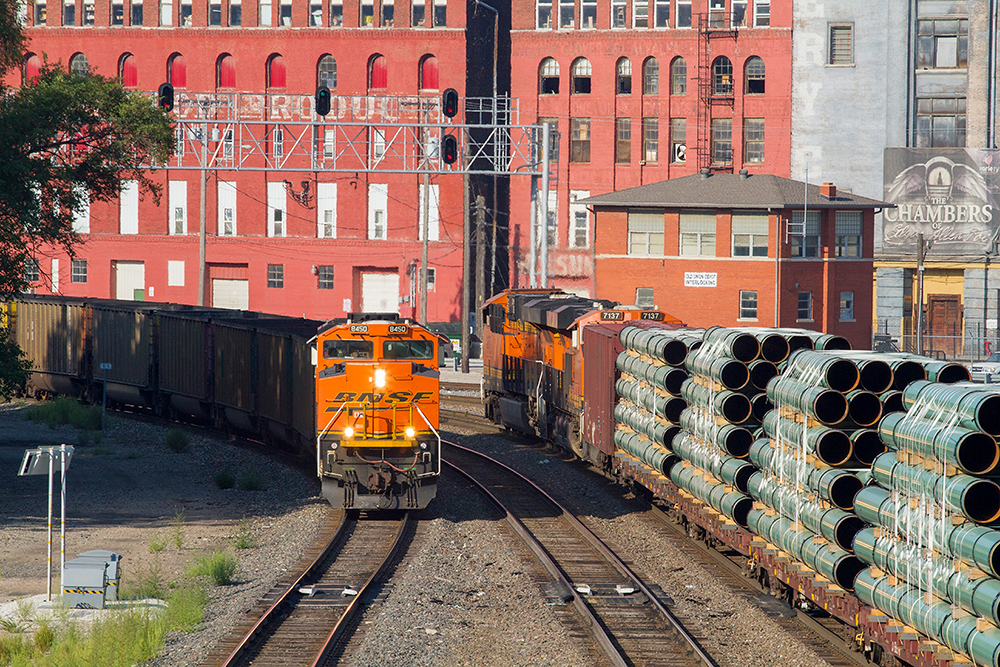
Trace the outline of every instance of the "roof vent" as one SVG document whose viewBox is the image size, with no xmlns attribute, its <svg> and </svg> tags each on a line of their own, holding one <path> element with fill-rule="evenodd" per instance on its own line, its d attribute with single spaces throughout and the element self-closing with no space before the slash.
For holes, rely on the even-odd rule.
<svg viewBox="0 0 1000 667">
<path fill-rule="evenodd" d="M 741 180 L 745 180 L 749 177 L 749 173 L 747 169 L 743 169 L 739 170 L 739 175 Z"/>
<path fill-rule="evenodd" d="M 711 170 L 710 169 L 706 167 L 707 168 L 702 168 L 700 171 L 701 179 L 707 179 L 709 178 L 711 174 Z"/>
<path fill-rule="evenodd" d="M 820 194 L 828 199 L 832 199 L 836 198 L 837 194 L 836 186 L 832 183 L 824 182 L 820 188 Z"/>
</svg>

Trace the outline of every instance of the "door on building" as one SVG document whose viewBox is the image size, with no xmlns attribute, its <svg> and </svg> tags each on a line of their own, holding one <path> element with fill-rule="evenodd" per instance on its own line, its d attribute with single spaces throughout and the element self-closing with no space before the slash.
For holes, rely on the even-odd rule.
<svg viewBox="0 0 1000 667">
<path fill-rule="evenodd" d="M 399 309 L 399 275 L 394 273 L 362 273 L 362 312 L 389 312 L 396 313 Z"/>
<path fill-rule="evenodd" d="M 212 279 L 212 307 L 240 310 L 249 310 L 249 281 L 232 279 Z"/>
<path fill-rule="evenodd" d="M 962 353 L 963 348 L 962 329 L 963 311 L 959 295 L 928 295 L 927 308 L 927 334 L 924 347 L 926 356 L 936 357 L 943 356 L 951 358 Z"/>
<path fill-rule="evenodd" d="M 145 294 L 144 271 L 144 262 L 116 261 L 114 264 L 115 298 L 119 300 L 144 301 Z"/>
</svg>

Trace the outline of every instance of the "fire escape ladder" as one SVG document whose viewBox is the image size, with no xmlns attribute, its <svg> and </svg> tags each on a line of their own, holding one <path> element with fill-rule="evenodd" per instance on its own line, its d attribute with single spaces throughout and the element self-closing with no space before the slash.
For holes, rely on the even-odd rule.
<svg viewBox="0 0 1000 667">
<path fill-rule="evenodd" d="M 733 117 L 734 95 L 738 83 L 741 79 L 733 69 L 728 93 L 716 94 L 713 73 L 713 41 L 731 40 L 734 44 L 738 36 L 738 31 L 725 14 L 713 12 L 698 15 L 698 89 L 697 154 L 698 169 L 708 168 L 715 172 L 733 173 L 733 160 L 723 163 L 716 163 L 713 159 L 712 119 L 718 115 L 713 111 L 717 107 L 728 107 L 729 113 L 718 117 Z M 741 135 L 739 122 L 734 117 L 732 129 L 732 141 L 737 141 Z"/>
</svg>

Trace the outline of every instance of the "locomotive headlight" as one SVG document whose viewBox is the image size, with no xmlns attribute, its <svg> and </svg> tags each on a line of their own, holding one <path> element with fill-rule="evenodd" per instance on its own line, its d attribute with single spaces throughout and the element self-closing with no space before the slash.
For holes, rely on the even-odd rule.
<svg viewBox="0 0 1000 667">
<path fill-rule="evenodd" d="M 383 369 L 376 369 L 374 372 L 374 383 L 376 387 L 381 388 L 385 387 L 386 381 L 386 371 Z"/>
<path fill-rule="evenodd" d="M 349 438 L 353 437 L 354 433 L 354 429 L 351 426 L 347 426 L 344 430 L 344 436 L 345 438 Z"/>
<path fill-rule="evenodd" d="M 411 439 L 415 436 L 415 431 L 413 427 L 412 426 L 405 428 L 405 434 L 407 438 Z"/>
</svg>

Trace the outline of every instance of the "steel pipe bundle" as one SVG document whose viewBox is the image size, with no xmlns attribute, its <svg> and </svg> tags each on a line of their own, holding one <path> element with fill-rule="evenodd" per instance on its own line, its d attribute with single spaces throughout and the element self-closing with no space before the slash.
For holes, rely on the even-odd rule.
<svg viewBox="0 0 1000 667">
<path fill-rule="evenodd" d="M 898 461 L 897 452 L 887 452 L 875 458 L 871 468 L 874 479 L 888 489 L 896 489 L 910 496 L 919 495 L 924 491 L 928 499 L 939 505 L 943 500 L 945 508 L 978 523 L 991 523 L 1000 519 L 1000 485 L 993 481 L 959 474 L 946 477 L 939 472 Z"/>
<path fill-rule="evenodd" d="M 672 396 L 663 396 L 659 394 L 651 387 L 632 382 L 620 377 L 615 384 L 616 392 L 622 397 L 628 399 L 656 415 L 662 417 L 672 423 L 677 423 L 681 413 L 686 406 L 685 400 Z"/>
<path fill-rule="evenodd" d="M 674 439 L 672 443 L 672 449 L 678 456 L 711 473 L 721 480 L 733 486 L 742 492 L 746 492 L 749 479 L 756 469 L 752 464 L 734 457 L 722 454 L 715 448 L 707 446 L 695 436 L 689 433 L 680 432 Z"/>
<path fill-rule="evenodd" d="M 751 407 L 750 400 L 744 395 L 729 390 L 715 391 L 709 388 L 698 384 L 689 378 L 681 387 L 681 396 L 689 405 L 701 407 L 733 424 L 740 424 L 748 420 L 751 415 Z"/>
<path fill-rule="evenodd" d="M 626 351 L 622 351 L 616 359 L 616 368 L 621 372 L 632 376 L 664 390 L 674 396 L 679 396 L 680 388 L 684 380 L 688 378 L 688 373 L 682 368 L 666 365 L 653 365 L 636 356 L 631 355 Z"/>
<path fill-rule="evenodd" d="M 772 445 L 768 439 L 759 439 L 750 446 L 749 460 L 760 469 L 791 481 L 797 481 L 800 485 L 813 491 L 840 509 L 851 510 L 854 505 L 854 495 L 864 486 L 855 474 L 846 471 L 830 468 L 817 468 L 796 457 L 789 451 L 782 451 Z"/>
<path fill-rule="evenodd" d="M 740 459 L 746 458 L 753 440 L 753 435 L 746 427 L 730 424 L 720 424 L 702 409 L 690 407 L 681 413 L 680 428 L 699 438 L 715 445 L 727 454 Z"/>
<path fill-rule="evenodd" d="M 1000 666 L 1000 630 L 994 627 L 981 631 L 977 629 L 977 619 L 971 616 L 957 619 L 953 616 L 950 604 L 936 599 L 929 604 L 924 601 L 922 592 L 909 584 L 893 585 L 886 576 L 876 577 L 866 568 L 856 578 L 854 591 L 864 603 L 877 608 L 959 653 L 964 653 L 980 665 Z"/>
<path fill-rule="evenodd" d="M 846 551 L 853 550 L 854 536 L 866 526 L 859 517 L 842 509 L 825 507 L 813 501 L 804 498 L 789 486 L 780 484 L 776 478 L 767 476 L 758 471 L 749 478 L 747 492 L 754 498 L 786 517 L 794 519 L 797 511 L 799 521 L 809 530 L 819 534 Z"/>
<path fill-rule="evenodd" d="M 779 514 L 771 514 L 755 509 L 748 513 L 748 527 L 766 540 L 807 565 L 844 589 L 852 590 L 856 576 L 866 567 L 861 560 L 837 546 L 824 541 L 816 542 L 817 534 L 797 526 L 792 520 Z"/>
<path fill-rule="evenodd" d="M 647 439 L 642 438 L 638 433 L 616 430 L 614 434 L 614 440 L 617 447 L 621 450 L 635 457 L 644 463 L 665 476 L 669 474 L 670 469 L 679 461 L 678 457 L 668 450 Z"/>
<path fill-rule="evenodd" d="M 673 466 L 670 471 L 670 478 L 675 484 L 730 518 L 743 527 L 747 527 L 747 515 L 751 510 L 753 501 L 750 497 L 737 491 L 726 491 L 726 484 L 716 479 L 712 475 L 688 462 Z"/>
<path fill-rule="evenodd" d="M 785 360 L 789 355 L 792 348 L 788 338 L 778 330 L 772 328 L 752 327 L 735 327 L 730 330 L 745 332 L 753 335 L 758 341 L 760 345 L 760 357 L 770 362 L 779 363 Z M 811 341 L 807 341 L 804 345 L 811 348 Z"/>
<path fill-rule="evenodd" d="M 766 393 L 773 405 L 790 407 L 826 425 L 832 425 L 842 422 L 848 414 L 848 405 L 843 393 L 829 388 L 816 386 L 784 375 L 776 377 L 769 382 Z"/>
<path fill-rule="evenodd" d="M 928 418 L 921 418 L 922 410 L 912 408 L 909 412 L 888 414 L 879 424 L 879 435 L 889 448 L 910 451 L 954 465 L 970 475 L 984 475 L 994 470 L 1000 461 L 1000 450 L 994 437 L 984 432 L 951 424 L 955 415 L 949 411 L 938 413 L 926 412 Z"/>
<path fill-rule="evenodd" d="M 661 423 L 650 413 L 630 403 L 623 401 L 615 405 L 614 416 L 617 423 L 624 424 L 636 431 L 645 435 L 651 440 L 660 445 L 669 449 L 674 436 L 680 431 L 680 427 L 676 425 L 670 425 Z"/>
<path fill-rule="evenodd" d="M 931 591 L 942 599 L 953 602 L 966 611 L 988 619 L 996 625 L 1000 623 L 1000 580 L 984 575 L 972 577 L 968 570 L 956 570 L 951 559 L 938 557 L 929 561 L 919 549 L 908 548 L 906 543 L 890 535 L 879 535 L 879 529 L 868 528 L 858 532 L 855 538 L 855 553 L 864 561 L 915 585 L 918 578 L 921 584 L 928 584 Z"/>
<path fill-rule="evenodd" d="M 801 447 L 804 437 L 807 448 L 821 461 L 830 466 L 837 466 L 847 463 L 852 456 L 853 444 L 850 438 L 845 432 L 821 425 L 809 426 L 781 417 L 775 409 L 765 415 L 762 425 L 766 434 L 772 439 L 790 441 L 792 447 Z"/>
<path fill-rule="evenodd" d="M 952 362 L 940 361 L 917 355 L 905 353 L 900 353 L 902 357 L 920 364 L 925 371 L 927 380 L 944 384 L 951 384 L 959 382 L 967 382 L 971 380 L 970 370 L 964 365 Z"/>
<path fill-rule="evenodd" d="M 620 334 L 620 340 L 625 347 L 651 356 L 667 364 L 674 366 L 681 366 L 689 352 L 701 343 L 701 333 L 690 330 L 680 330 L 646 329 L 634 326 L 624 327 Z"/>
<path fill-rule="evenodd" d="M 934 528 L 934 533 L 942 535 L 941 549 L 948 555 L 959 558 L 1000 579 L 1000 531 L 984 526 L 966 523 L 954 527 L 946 518 L 941 525 Z M 892 498 L 890 492 L 877 485 L 869 485 L 860 490 L 855 499 L 854 512 L 866 522 L 892 530 L 897 527 L 902 532 L 916 532 L 926 530 L 924 523 L 926 519 L 921 511 L 897 504 Z"/>
<path fill-rule="evenodd" d="M 779 333 L 787 338 L 790 345 L 793 349 L 806 349 L 847 351 L 851 349 L 850 343 L 843 337 L 831 334 L 825 334 L 815 331 L 806 329 L 781 327 L 769 330 Z M 802 341 L 808 341 L 807 345 Z"/>
<path fill-rule="evenodd" d="M 746 364 L 733 358 L 714 356 L 709 348 L 703 347 L 696 352 L 688 356 L 685 365 L 690 374 L 702 376 L 720 384 L 724 389 L 739 390 L 746 386 L 750 380 L 750 374 Z"/>
<path fill-rule="evenodd" d="M 857 366 L 850 360 L 835 355 L 807 350 L 796 350 L 789 358 L 788 362 L 783 372 L 783 376 L 796 379 L 809 385 L 826 387 L 841 392 L 847 392 L 856 388 L 860 381 L 860 373 Z"/>
<path fill-rule="evenodd" d="M 984 385 L 947 385 L 924 380 L 911 383 L 903 392 L 903 404 L 907 411 L 914 412 L 922 410 L 944 410 L 955 415 L 953 420 L 957 425 L 973 430 L 980 430 L 994 436 L 1000 435 L 1000 388 L 995 388 Z"/>
</svg>

